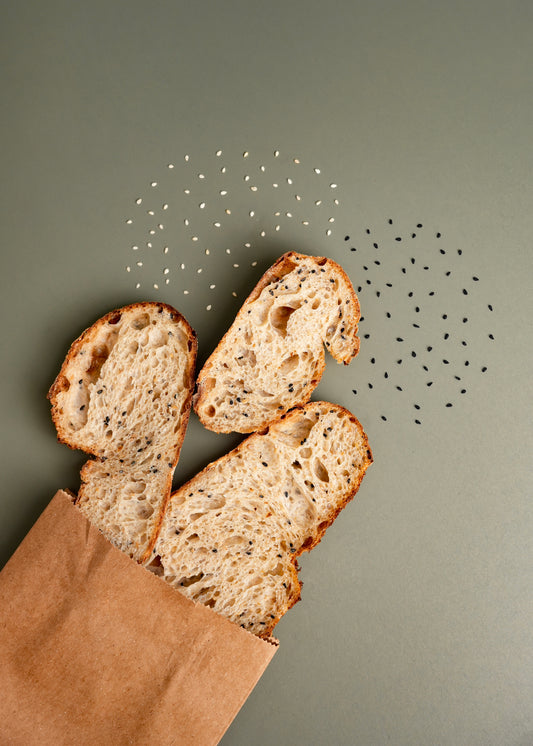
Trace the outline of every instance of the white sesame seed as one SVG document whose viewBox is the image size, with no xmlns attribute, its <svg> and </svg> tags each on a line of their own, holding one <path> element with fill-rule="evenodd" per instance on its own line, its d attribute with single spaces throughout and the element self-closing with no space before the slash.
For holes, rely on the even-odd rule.
<svg viewBox="0 0 533 746">
<path fill-rule="evenodd" d="M 330 217 L 328 221 L 330 223 L 336 222 L 334 221 L 336 220 L 332 217 Z"/>
<path fill-rule="evenodd" d="M 165 284 L 167 284 L 168 286 L 169 282 L 169 278 L 166 278 L 165 280 Z"/>
<path fill-rule="evenodd" d="M 154 289 L 159 289 L 159 287 L 157 283 L 154 283 L 153 285 Z"/>
<path fill-rule="evenodd" d="M 332 230 L 330 229 L 329 229 L 326 231 L 326 235 L 329 236 L 333 235 L 332 234 Z"/>
<path fill-rule="evenodd" d="M 143 266 L 143 262 L 141 261 L 139 261 L 135 264 L 137 264 L 137 266 L 141 267 Z"/>
<path fill-rule="evenodd" d="M 320 174 L 321 172 L 319 168 L 314 168 L 314 172 L 317 174 Z"/>
<path fill-rule="evenodd" d="M 262 236 L 260 237 L 264 237 L 266 236 L 266 232 L 264 231 L 265 230 L 261 231 L 260 235 Z"/>
<path fill-rule="evenodd" d="M 132 250 L 138 250 L 139 246 L 138 248 L 138 245 L 133 245 L 132 248 Z"/>
<path fill-rule="evenodd" d="M 278 183 L 273 183 L 273 188 L 278 188 L 279 184 L 278 186 Z"/>
<path fill-rule="evenodd" d="M 181 263 L 180 267 L 183 271 L 185 268 L 185 264 L 183 263 Z"/>
<path fill-rule="evenodd" d="M 227 190 L 221 190 L 220 193 L 221 196 L 226 196 L 227 194 Z"/>
<path fill-rule="evenodd" d="M 155 214 L 156 213 L 152 210 L 148 210 L 147 213 L 148 214 L 151 216 L 154 216 Z"/>
<path fill-rule="evenodd" d="M 209 249 L 205 249 L 205 254 L 208 255 L 210 254 L 210 250 Z"/>
<path fill-rule="evenodd" d="M 154 229 L 150 229 L 149 234 L 151 235 L 155 235 L 156 231 Z"/>
<path fill-rule="evenodd" d="M 169 206 L 168 203 L 166 203 L 162 205 L 162 209 L 165 210 L 167 210 Z"/>
<path fill-rule="evenodd" d="M 131 272 L 131 268 L 130 266 L 126 266 L 126 270 L 127 272 Z"/>
<path fill-rule="evenodd" d="M 231 211 L 230 209 L 226 209 L 225 212 L 226 214 L 231 215 Z"/>
<path fill-rule="evenodd" d="M 225 173 L 226 172 L 226 168 L 225 166 L 220 169 L 221 173 Z"/>
<path fill-rule="evenodd" d="M 296 193 L 295 198 L 297 201 L 301 201 L 301 196 L 297 194 Z"/>
<path fill-rule="evenodd" d="M 280 153 L 279 149 L 274 151 L 274 156 L 277 157 L 279 157 Z"/>
<path fill-rule="evenodd" d="M 290 212 L 286 212 L 286 216 L 290 218 L 292 218 L 292 214 Z"/>
<path fill-rule="evenodd" d="M 185 155 L 184 158 L 184 159 L 187 163 L 189 160 L 189 155 Z"/>
<path fill-rule="evenodd" d="M 276 231 L 279 231 L 280 229 L 280 225 L 276 225 L 275 228 Z"/>
<path fill-rule="evenodd" d="M 156 187 L 158 183 L 159 182 L 154 181 L 152 182 L 151 183 L 151 187 Z"/>
<path fill-rule="evenodd" d="M 246 150 L 243 154 L 243 157 L 246 158 L 249 156 L 249 152 L 247 151 Z"/>
<path fill-rule="evenodd" d="M 168 167 L 169 169 L 173 169 L 174 168 L 174 164 L 170 163 L 169 162 Z"/>
<path fill-rule="evenodd" d="M 250 190 L 254 192 L 256 192 L 258 188 L 256 187 L 258 186 L 250 186 Z"/>
<path fill-rule="evenodd" d="M 205 179 L 205 175 L 201 173 L 199 173 L 198 176 L 198 178 L 202 180 Z"/>
<path fill-rule="evenodd" d="M 165 254 L 168 254 L 169 247 L 167 246 L 165 246 L 163 250 L 164 255 Z"/>
<path fill-rule="evenodd" d="M 230 249 L 226 249 L 225 251 L 228 255 L 229 253 L 230 255 L 231 251 Z"/>
<path fill-rule="evenodd" d="M 252 209 L 249 213 L 250 218 L 251 217 L 254 217 L 255 213 Z"/>
<path fill-rule="evenodd" d="M 188 189 L 184 189 L 184 193 L 186 194 L 190 194 L 190 190 Z"/>
<path fill-rule="evenodd" d="M 221 223 L 219 222 L 214 222 L 214 226 L 218 228 L 221 227 Z"/>
<path fill-rule="evenodd" d="M 210 304 L 206 306 L 206 310 L 209 311 L 212 309 L 212 305 Z"/>
<path fill-rule="evenodd" d="M 197 271 L 198 274 L 202 273 L 203 269 L 202 268 L 198 268 Z"/>
<path fill-rule="evenodd" d="M 152 248 L 152 244 L 151 242 L 147 242 L 146 245 L 148 248 Z"/>
<path fill-rule="evenodd" d="M 197 240 L 198 242 L 198 237 L 196 236 L 192 236 L 192 239 L 191 240 L 196 242 Z"/>
<path fill-rule="evenodd" d="M 135 201 L 136 204 L 139 205 L 142 203 L 142 198 L 137 198 Z"/>
<path fill-rule="evenodd" d="M 211 284 L 210 287 L 210 289 L 215 289 L 216 285 L 215 284 Z"/>
<path fill-rule="evenodd" d="M 139 289 L 140 287 L 140 283 L 136 283 L 136 289 Z"/>
<path fill-rule="evenodd" d="M 233 297 L 237 297 L 237 293 L 234 291 L 232 291 L 232 295 Z"/>
<path fill-rule="evenodd" d="M 293 183 L 291 178 L 289 176 L 287 179 L 287 183 L 290 185 L 292 185 L 292 183 Z"/>
<path fill-rule="evenodd" d="M 338 185 L 335 183 L 331 183 L 330 186 L 330 188 L 334 189 L 337 188 Z"/>
<path fill-rule="evenodd" d="M 128 224 L 128 225 L 133 223 L 133 220 L 132 219 L 128 219 L 127 221 L 126 219 L 126 224 Z"/>
<path fill-rule="evenodd" d="M 199 205 L 200 209 L 204 209 L 206 205 L 206 203 L 205 202 L 201 202 Z"/>
<path fill-rule="evenodd" d="M 315 205 L 318 206 L 319 206 L 323 203 L 322 202 L 321 200 L 317 200 L 316 202 L 315 200 Z"/>
<path fill-rule="evenodd" d="M 184 219 L 184 225 L 187 226 L 189 225 L 189 221 L 188 219 Z"/>
<path fill-rule="evenodd" d="M 256 261 L 255 261 L 251 263 L 252 268 L 253 267 L 257 266 L 258 262 Z"/>
<path fill-rule="evenodd" d="M 183 294 L 188 295 L 189 293 L 189 291 L 188 290 L 184 290 L 183 293 Z"/>
<path fill-rule="evenodd" d="M 244 177 L 244 181 L 246 181 L 246 182 L 250 180 L 250 176 L 249 175 L 245 175 Z"/>
<path fill-rule="evenodd" d="M 235 268 L 239 268 L 239 264 L 238 263 L 234 263 L 233 266 Z"/>
<path fill-rule="evenodd" d="M 169 268 L 164 268 L 164 271 L 163 271 L 165 275 L 169 274 L 170 271 Z"/>
<path fill-rule="evenodd" d="M 247 243 L 244 244 L 245 248 L 250 248 L 251 246 L 251 244 L 247 242 Z"/>
</svg>

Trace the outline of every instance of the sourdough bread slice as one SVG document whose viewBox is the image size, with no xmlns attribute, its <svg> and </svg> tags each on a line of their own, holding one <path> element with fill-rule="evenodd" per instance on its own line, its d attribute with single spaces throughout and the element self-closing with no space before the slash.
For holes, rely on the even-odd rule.
<svg viewBox="0 0 533 746">
<path fill-rule="evenodd" d="M 281 617 L 301 597 L 296 558 L 316 545 L 342 508 L 353 498 L 372 458 L 366 435 L 356 418 L 342 407 L 323 402 L 311 402 L 304 407 L 295 409 L 271 424 L 265 432 L 251 435 L 235 449 L 206 468 L 171 496 L 154 550 L 153 570 L 190 599 L 208 606 L 256 635 L 268 637 Z"/>
<path fill-rule="evenodd" d="M 83 466 L 77 504 L 82 512 L 117 546 L 139 562 L 144 562 L 150 555 L 172 487 L 172 479 L 187 426 L 191 406 L 197 349 L 196 335 L 182 315 L 167 304 L 144 302 L 130 305 L 111 312 L 96 322 L 73 343 L 49 394 L 58 439 L 72 448 L 80 449 L 95 457 Z"/>
<path fill-rule="evenodd" d="M 240 309 L 233 323 L 199 373 L 194 404 L 195 410 L 204 426 L 216 432 L 236 432 L 247 433 L 259 430 L 291 408 L 307 402 L 323 373 L 325 362 L 324 345 L 338 362 L 348 364 L 360 349 L 357 328 L 360 316 L 359 303 L 349 278 L 338 264 L 329 259 L 290 252 L 284 255 L 266 272 Z"/>
</svg>

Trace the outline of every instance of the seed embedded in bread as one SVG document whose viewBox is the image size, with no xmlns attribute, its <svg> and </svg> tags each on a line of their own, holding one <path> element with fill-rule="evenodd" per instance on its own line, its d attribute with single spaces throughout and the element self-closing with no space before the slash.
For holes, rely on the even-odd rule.
<svg viewBox="0 0 533 746">
<path fill-rule="evenodd" d="M 166 303 L 136 303 L 113 311 L 97 321 L 74 342 L 49 393 L 58 439 L 72 448 L 81 449 L 94 457 L 83 466 L 77 504 L 84 514 L 117 546 L 139 562 L 144 562 L 150 555 L 172 487 L 172 479 L 187 426 L 191 406 L 197 349 L 196 335 L 182 315 Z"/>
<path fill-rule="evenodd" d="M 235 449 L 210 465 L 172 495 L 154 549 L 154 571 L 193 601 L 202 603 L 256 635 L 268 638 L 279 620 L 300 597 L 296 558 L 304 551 L 309 551 L 320 541 L 326 529 L 355 494 L 372 458 L 366 435 L 357 419 L 344 408 L 325 402 L 312 402 L 304 407 L 294 409 L 270 425 L 266 432 L 251 435 Z"/>
<path fill-rule="evenodd" d="M 359 303 L 350 280 L 342 268 L 330 259 L 289 252 L 281 257 L 263 276 L 239 311 L 232 325 L 199 373 L 194 408 L 205 427 L 216 432 L 236 432 L 247 433 L 259 430 L 291 408 L 307 402 L 322 376 L 325 364 L 324 345 L 338 362 L 348 364 L 360 349 L 357 331 L 360 316 Z"/>
</svg>

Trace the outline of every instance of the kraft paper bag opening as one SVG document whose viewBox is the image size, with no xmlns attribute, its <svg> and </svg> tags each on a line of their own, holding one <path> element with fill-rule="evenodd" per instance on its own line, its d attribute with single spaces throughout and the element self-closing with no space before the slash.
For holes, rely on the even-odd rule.
<svg viewBox="0 0 533 746">
<path fill-rule="evenodd" d="M 58 492 L 0 574 L 0 742 L 9 746 L 54 745 L 188 744 L 198 746 L 218 743 L 277 650 L 277 641 L 261 640 L 203 606 L 190 601 L 110 544 L 82 515 L 65 492 Z"/>
</svg>

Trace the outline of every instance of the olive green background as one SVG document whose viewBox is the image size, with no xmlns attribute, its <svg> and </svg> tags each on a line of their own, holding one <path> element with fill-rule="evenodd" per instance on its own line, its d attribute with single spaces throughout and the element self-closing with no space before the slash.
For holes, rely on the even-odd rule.
<svg viewBox="0 0 533 746">
<path fill-rule="evenodd" d="M 316 395 L 349 406 L 367 430 L 375 460 L 357 495 L 312 554 L 302 559 L 303 600 L 278 624 L 279 652 L 222 741 L 226 746 L 285 744 L 491 746 L 533 744 L 531 387 L 533 103 L 533 6 L 527 2 L 196 2 L 22 2 L 2 2 L 0 65 L 3 90 L 1 195 L 2 411 L 3 490 L 0 505 L 2 561 L 7 559 L 58 487 L 75 487 L 83 456 L 57 444 L 45 395 L 73 338 L 105 312 L 130 301 L 162 299 L 182 311 L 199 334 L 200 362 L 206 358 L 262 271 L 282 252 L 293 248 L 336 258 L 358 287 L 363 314 L 361 354 L 346 369 L 330 360 Z M 206 432 L 193 415 L 174 482 L 178 484 L 240 439 Z M 205 193 L 215 195 L 222 162 L 233 214 L 216 228 L 217 213 L 198 207 Z M 157 205 L 156 223 L 169 194 L 168 222 L 154 252 L 147 250 L 148 206 Z M 260 187 L 252 193 L 243 177 L 248 165 Z M 183 223 L 190 215 L 200 240 Z M 328 211 L 316 212 L 320 199 L 328 200 Z M 294 198 L 297 181 L 303 204 Z"/>
</svg>

